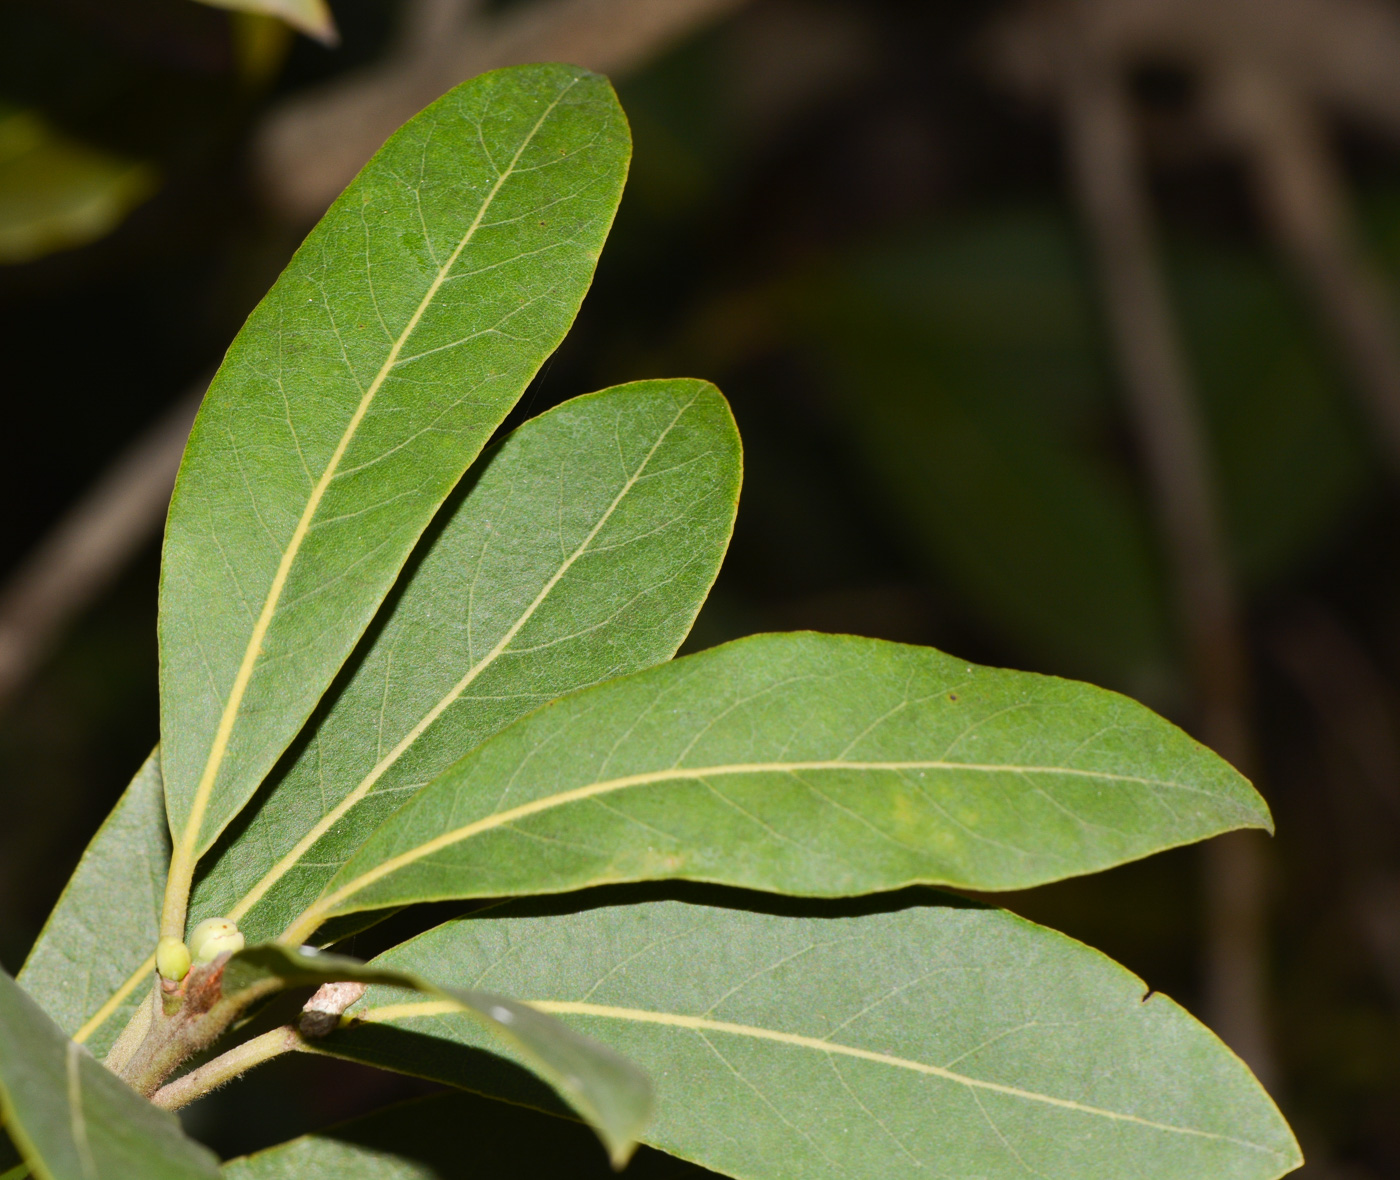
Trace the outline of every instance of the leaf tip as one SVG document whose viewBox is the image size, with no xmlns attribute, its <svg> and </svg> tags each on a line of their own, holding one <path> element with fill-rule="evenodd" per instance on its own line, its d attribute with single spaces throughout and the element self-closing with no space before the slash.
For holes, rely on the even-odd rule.
<svg viewBox="0 0 1400 1180">
<path fill-rule="evenodd" d="M 322 0 L 316 0 L 308 6 L 307 15 L 290 21 L 297 29 L 318 42 L 327 49 L 333 49 L 339 47 L 341 39 L 337 26 L 327 4 Z"/>
</svg>

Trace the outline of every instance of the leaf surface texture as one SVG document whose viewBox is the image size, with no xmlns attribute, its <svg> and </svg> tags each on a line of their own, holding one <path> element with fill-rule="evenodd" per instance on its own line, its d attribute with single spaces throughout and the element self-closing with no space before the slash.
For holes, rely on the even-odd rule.
<svg viewBox="0 0 1400 1180">
<path fill-rule="evenodd" d="M 365 628 L 433 514 L 566 331 L 583 297 L 619 198 L 630 150 L 626 122 L 606 80 L 569 66 L 531 66 L 485 74 L 448 93 L 396 132 L 323 218 L 234 341 L 196 420 L 172 500 L 163 559 L 160 604 L 162 757 L 175 857 L 183 873 L 240 809 L 304 722 Z"/>
<path fill-rule="evenodd" d="M 1237 771 L 1184 733 L 1128 698 L 1072 681 L 974 666 L 932 650 L 858 638 L 801 633 L 752 637 L 579 693 L 539 710 L 470 753 L 386 821 L 333 880 L 297 933 L 309 933 L 313 918 L 433 899 L 555 892 L 610 882 L 680 877 L 796 894 L 835 896 L 887 890 L 918 882 L 982 889 L 1015 889 L 1093 871 L 1238 827 L 1270 825 L 1267 807 Z"/>
<path fill-rule="evenodd" d="M 448 923 L 381 956 L 383 966 L 472 978 L 478 985 L 509 990 L 641 1063 L 657 1082 L 659 1107 L 646 1142 L 722 1173 L 760 1180 L 885 1180 L 932 1175 L 999 1180 L 1202 1180 L 1272 1180 L 1301 1163 L 1297 1146 L 1272 1101 L 1233 1054 L 1181 1008 L 1096 951 L 1002 911 L 962 905 L 951 903 L 843 918 L 790 917 L 670 902 L 601 908 L 572 915 L 467 918 Z M 418 1073 L 478 1090 L 494 1082 L 467 1047 L 480 1043 L 478 1030 L 414 997 L 373 989 L 354 1013 L 367 1021 L 333 1037 L 339 1054 L 390 1065 L 409 1041 Z M 495 1092 L 512 1101 L 531 1101 L 525 1093 L 502 1087 Z M 425 1051 L 424 1035 L 440 1038 L 437 1052 Z"/>
<path fill-rule="evenodd" d="M 205 1180 L 218 1176 L 218 1161 L 207 1149 L 185 1137 L 176 1116 L 156 1108 L 97 1062 L 86 1048 L 70 1040 L 14 980 L 0 970 L 0 1108 L 6 1128 L 39 1180 Z"/>
<path fill-rule="evenodd" d="M 163 888 L 170 850 L 157 750 L 142 765 L 105 822 L 92 839 L 22 967 L 17 980 L 65 1033 L 83 1042 L 95 1055 L 103 1056 L 136 1006 L 150 994 Z"/>
<path fill-rule="evenodd" d="M 715 387 L 693 379 L 640 382 L 575 399 L 531 420 L 482 457 L 425 536 L 400 585 L 314 719 L 310 731 L 226 839 L 194 892 L 193 916 L 231 916 L 253 942 L 273 937 L 300 914 L 381 821 L 464 753 L 531 710 L 573 690 L 670 659 L 687 632 L 719 569 L 734 520 L 741 464 L 738 435 L 727 406 Z"/>
</svg>

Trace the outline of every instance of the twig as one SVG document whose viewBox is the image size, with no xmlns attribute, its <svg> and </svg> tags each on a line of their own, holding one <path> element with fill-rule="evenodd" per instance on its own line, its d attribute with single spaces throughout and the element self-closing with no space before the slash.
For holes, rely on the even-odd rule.
<svg viewBox="0 0 1400 1180">
<path fill-rule="evenodd" d="M 398 49 L 385 63 L 296 97 L 270 115 L 253 143 L 254 168 L 267 202 L 287 218 L 306 221 L 318 216 L 384 141 L 404 121 L 459 82 L 484 70 L 533 61 L 561 60 L 618 76 L 627 73 L 705 22 L 739 7 L 745 0 L 537 0 L 493 18 L 475 14 L 473 4 L 454 29 L 454 0 L 425 0 L 415 12 Z"/>
<path fill-rule="evenodd" d="M 161 523 L 187 436 L 204 389 L 202 383 L 196 393 L 186 396 L 125 450 L 20 567 L 0 593 L 0 709 L 4 708 L 46 654 L 68 622 L 90 604 L 110 584 Z"/>
<path fill-rule="evenodd" d="M 168 1110 L 176 1110 L 204 1096 L 258 1065 L 288 1052 L 313 1051 L 294 1026 L 281 1026 L 241 1044 L 158 1089 L 150 1099 L 154 1104 Z"/>
<path fill-rule="evenodd" d="M 285 1025 L 244 1042 L 157 1090 L 151 1099 L 155 1104 L 170 1110 L 178 1109 L 204 1096 L 256 1066 L 288 1052 L 319 1052 L 316 1042 L 336 1030 L 345 1011 L 366 994 L 367 986 L 361 983 L 333 982 L 322 985 L 303 1007 L 296 1026 Z"/>
</svg>

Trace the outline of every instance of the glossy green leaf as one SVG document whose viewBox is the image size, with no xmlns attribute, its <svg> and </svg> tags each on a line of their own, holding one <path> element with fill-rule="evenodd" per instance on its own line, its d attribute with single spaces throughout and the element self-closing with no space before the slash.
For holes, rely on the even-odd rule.
<svg viewBox="0 0 1400 1180">
<path fill-rule="evenodd" d="M 465 1175 L 493 1180 L 508 1177 L 566 1177 L 570 1180 L 615 1180 L 616 1174 L 587 1131 L 573 1122 L 461 1092 L 451 1092 L 395 1106 L 224 1164 L 224 1180 L 459 1180 Z M 710 1174 L 675 1158 L 644 1148 L 626 1165 L 625 1180 L 697 1180 Z"/>
<path fill-rule="evenodd" d="M 733 526 L 741 464 L 738 434 L 720 393 L 702 381 L 638 382 L 573 400 L 528 422 L 479 461 L 426 537 L 399 587 L 285 766 L 222 843 L 192 901 L 193 917 L 228 915 L 256 942 L 276 935 L 301 913 L 383 819 L 465 752 L 529 711 L 573 690 L 671 658 L 685 636 L 718 570 Z"/>
<path fill-rule="evenodd" d="M 566 331 L 580 304 L 619 199 L 630 152 L 626 122 L 605 79 L 569 66 L 527 66 L 485 74 L 448 93 L 393 135 L 316 227 L 235 340 L 196 419 L 171 504 L 163 559 L 160 608 L 162 759 L 174 847 L 172 878 L 187 885 L 193 863 L 243 805 L 303 724 L 363 631 L 434 513 Z"/>
<path fill-rule="evenodd" d="M 138 1003 L 146 997 L 152 977 L 163 889 L 170 849 L 157 750 L 146 760 L 90 843 L 19 973 L 18 981 L 60 1027 L 99 1056 L 105 1053 Z"/>
<path fill-rule="evenodd" d="M 652 1112 L 652 1086 L 646 1075 L 621 1056 L 576 1032 L 561 1022 L 506 997 L 484 991 L 441 986 L 406 972 L 366 964 L 345 957 L 266 944 L 239 952 L 224 965 L 222 984 L 224 996 L 263 995 L 279 988 L 335 982 L 375 983 L 434 996 L 433 1002 L 455 1012 L 463 1012 L 522 1059 L 595 1128 L 617 1164 L 627 1160 Z"/>
<path fill-rule="evenodd" d="M 946 904 L 842 918 L 799 918 L 669 902 L 603 908 L 565 916 L 482 917 L 453 921 L 389 952 L 376 961 L 399 969 L 464 975 L 513 992 L 642 1063 L 657 1081 L 659 1110 L 645 1141 L 718 1171 L 755 1180 L 890 1180 L 931 1175 L 999 1180 L 1273 1180 L 1301 1163 L 1296 1143 L 1272 1102 L 1237 1057 L 1181 1008 L 1094 950 L 1010 914 L 947 900 Z M 478 1069 L 480 1032 L 433 1004 L 374 990 L 352 1012 L 369 1022 L 333 1035 L 336 1053 L 372 1062 L 392 1061 L 395 1039 L 410 1042 L 418 1072 L 473 1089 L 496 1088 L 502 1076 Z M 497 1091 L 512 1101 L 531 1100 L 513 1087 Z"/>
<path fill-rule="evenodd" d="M 85 245 L 109 233 L 158 188 L 158 176 L 151 166 L 97 149 L 65 135 L 35 113 L 0 103 L 0 264 L 25 263 L 53 252 Z"/>
<path fill-rule="evenodd" d="M 279 18 L 294 28 L 327 44 L 334 45 L 339 39 L 335 24 L 326 0 L 200 0 L 200 2 L 218 7 Z"/>
<path fill-rule="evenodd" d="M 218 1176 L 218 1161 L 205 1148 L 185 1137 L 176 1118 L 146 1101 L 96 1061 L 86 1048 L 68 1039 L 13 979 L 0 971 L 0 1108 L 6 1129 L 39 1180 L 193 1180 Z"/>
<path fill-rule="evenodd" d="M 554 892 L 614 881 L 683 877 L 790 893 L 833 896 L 891 889 L 916 881 L 982 889 L 1017 889 L 1095 870 L 1239 827 L 1270 825 L 1267 808 L 1247 782 L 1221 759 L 1139 704 L 1103 689 L 1048 677 L 977 667 L 930 649 L 856 638 L 800 633 L 749 638 L 571 696 L 524 719 L 469 754 L 391 817 L 340 872 L 297 931 L 306 934 L 320 917 L 431 899 Z"/>
</svg>

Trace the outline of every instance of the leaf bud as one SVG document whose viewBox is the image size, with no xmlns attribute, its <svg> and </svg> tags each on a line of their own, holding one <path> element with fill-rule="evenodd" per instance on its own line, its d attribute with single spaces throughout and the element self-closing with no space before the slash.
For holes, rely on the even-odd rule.
<svg viewBox="0 0 1400 1180">
<path fill-rule="evenodd" d="M 188 972 L 191 964 L 191 954 L 186 944 L 174 936 L 164 936 L 159 939 L 156 952 L 156 966 L 161 977 L 176 982 L 181 981 Z"/>
<path fill-rule="evenodd" d="M 210 918 L 200 922 L 190 935 L 190 951 L 197 963 L 208 964 L 225 952 L 233 953 L 243 949 L 245 942 L 244 937 L 233 922 L 225 918 Z"/>
</svg>

